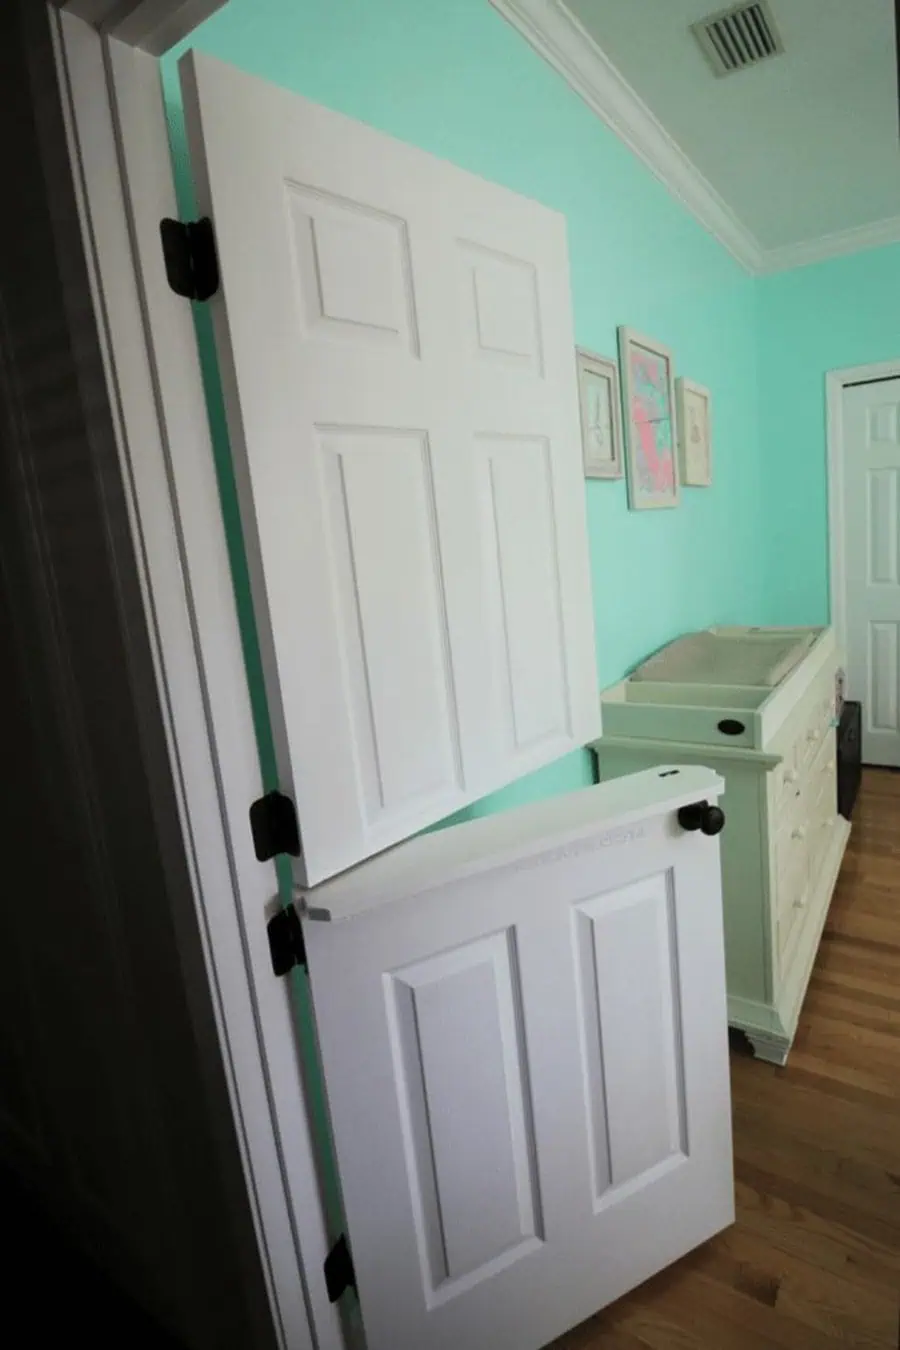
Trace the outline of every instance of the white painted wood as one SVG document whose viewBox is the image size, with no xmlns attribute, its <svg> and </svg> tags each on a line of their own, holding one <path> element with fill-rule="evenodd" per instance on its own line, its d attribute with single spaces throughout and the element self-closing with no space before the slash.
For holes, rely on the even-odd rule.
<svg viewBox="0 0 900 1350">
<path fill-rule="evenodd" d="M 599 718 L 565 226 L 561 216 L 368 128 L 203 56 L 190 53 L 181 66 L 201 212 L 213 213 L 224 287 L 213 308 L 282 785 L 298 805 L 303 853 L 295 871 L 301 884 L 319 881 L 590 739 Z"/>
<path fill-rule="evenodd" d="M 714 752 L 721 748 L 728 754 L 739 753 L 745 747 L 753 747 L 752 760 L 765 753 L 806 695 L 810 685 L 826 671 L 833 673 L 840 659 L 835 632 L 829 628 L 755 628 L 749 632 L 798 639 L 815 638 L 806 656 L 776 687 L 673 683 L 627 679 L 603 691 L 604 723 L 607 734 L 628 736 L 637 733 L 644 739 L 704 743 Z M 707 630 L 713 634 L 743 636 L 748 629 L 724 626 Z M 742 721 L 745 730 L 730 729 L 724 733 L 718 724 L 725 719 Z"/>
<path fill-rule="evenodd" d="M 555 797 L 470 821 L 465 833 L 450 828 L 412 839 L 397 847 L 313 888 L 296 888 L 295 897 L 308 917 L 335 921 L 357 916 L 410 894 L 418 894 L 449 880 L 460 880 L 488 867 L 523 861 L 541 850 L 541 837 L 552 831 L 562 844 L 575 846 L 596 832 L 598 803 L 602 802 L 605 814 L 616 817 L 619 829 L 626 829 L 663 803 L 684 804 L 700 798 L 708 784 L 708 770 L 662 763 L 653 778 L 632 775 L 604 785 L 604 795 L 598 796 L 592 788 Z"/>
<path fill-rule="evenodd" d="M 673 963 L 676 959 L 668 876 L 661 874 L 577 906 L 575 941 L 580 970 L 589 1080 L 590 1149 L 594 1163 L 594 1204 L 602 1204 L 610 1191 L 639 1179 L 665 1159 L 685 1153 L 683 1094 L 679 1063 L 681 1031 Z M 630 1029 L 629 1034 L 607 1037 L 603 1031 L 617 1026 Z M 635 970 L 642 970 L 642 980 L 635 981 Z M 655 991 L 652 1000 L 647 997 L 648 987 Z"/>
<path fill-rule="evenodd" d="M 862 703 L 862 755 L 865 763 L 900 766 L 900 532 L 897 525 L 900 508 L 900 378 L 845 386 L 842 399 L 842 446 L 844 537 L 842 541 L 847 633 L 847 694 Z"/>
<path fill-rule="evenodd" d="M 844 256 L 870 249 L 883 247 L 900 242 L 900 216 L 893 216 L 863 225 L 850 228 L 793 244 L 785 245 L 763 251 L 760 271 L 765 274 L 816 264 L 835 257 Z"/>
<path fill-rule="evenodd" d="M 835 631 L 838 649 L 846 654 L 848 650 L 846 608 L 845 526 L 843 395 L 845 386 L 868 381 L 900 377 L 900 360 L 830 371 L 826 375 L 826 419 L 829 525 L 829 568 L 831 623 Z"/>
<path fill-rule="evenodd" d="M 602 778 L 614 780 L 672 758 L 680 764 L 714 763 L 726 782 L 721 804 L 727 817 L 721 845 L 729 1023 L 746 1031 L 761 1057 L 783 1064 L 791 1044 L 849 834 L 849 824 L 837 815 L 836 738 L 834 727 L 835 674 L 841 659 L 833 630 L 825 628 L 819 635 L 801 663 L 775 688 L 736 688 L 627 681 L 603 693 L 606 734 L 594 745 Z M 747 736 L 728 736 L 717 729 L 721 718 L 747 719 Z"/>
<path fill-rule="evenodd" d="M 756 1058 L 779 1067 L 784 1067 L 787 1062 L 789 1047 L 782 1038 L 775 1036 L 770 1036 L 758 1031 L 747 1032 L 747 1037 Z"/>
<path fill-rule="evenodd" d="M 309 893 L 304 927 L 353 1256 L 369 1350 L 536 1350 L 733 1220 L 730 1121 L 718 841 L 680 829 L 675 811 L 684 800 L 715 799 L 723 784 L 711 771 L 698 768 L 648 773 L 412 840 Z M 369 872 L 377 904 L 359 905 Z M 330 923 L 309 918 L 310 912 L 351 915 Z"/>
<path fill-rule="evenodd" d="M 112 406 L 118 411 L 122 460 L 155 664 L 200 924 L 205 940 L 209 990 L 216 1010 L 216 1037 L 210 1055 L 221 1055 L 231 1091 L 234 1120 L 223 1121 L 223 1133 L 235 1130 L 259 1237 L 259 1257 L 271 1293 L 274 1343 L 289 1350 L 342 1345 L 337 1315 L 326 1294 L 321 1263 L 329 1245 L 312 1148 L 310 1123 L 294 1037 L 295 1012 L 284 982 L 273 980 L 264 929 L 276 883 L 274 868 L 257 863 L 247 826 L 247 808 L 262 786 L 190 310 L 166 285 L 159 248 L 158 220 L 177 213 L 157 63 L 148 55 L 99 39 L 84 22 L 63 14 L 59 28 L 59 53 L 69 108 L 73 172 L 83 204 L 85 248 L 92 276 L 97 320 L 105 341 Z M 119 133 L 127 182 L 123 182 L 116 146 Z"/>
<path fill-rule="evenodd" d="M 432 1282 L 455 1281 L 488 1263 L 497 1253 L 539 1236 L 540 1206 L 532 1149 L 533 1131 L 527 1085 L 520 1060 L 514 951 L 508 933 L 492 934 L 467 945 L 418 962 L 391 977 L 388 1013 L 396 1041 L 399 1071 L 406 1084 L 412 1145 L 423 1187 L 424 1236 Z M 481 1198 L 478 1206 L 467 1203 L 474 1192 Z"/>
</svg>

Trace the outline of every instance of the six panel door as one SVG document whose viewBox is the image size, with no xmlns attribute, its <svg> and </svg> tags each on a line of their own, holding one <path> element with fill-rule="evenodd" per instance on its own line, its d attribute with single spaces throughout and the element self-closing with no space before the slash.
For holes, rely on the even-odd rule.
<svg viewBox="0 0 900 1350">
<path fill-rule="evenodd" d="M 489 866 L 447 884 L 435 864 L 421 890 L 352 918 L 304 922 L 314 1003 L 345 1209 L 369 1350 L 536 1350 L 733 1221 L 730 1112 L 718 841 L 681 831 L 673 809 L 620 830 L 595 826 L 593 836 L 577 843 L 548 840 L 540 855 Z M 372 863 L 351 874 L 361 888 Z M 397 891 L 403 896 L 404 867 L 397 865 Z"/>
<path fill-rule="evenodd" d="M 848 696 L 862 702 L 862 752 L 864 763 L 900 767 L 900 380 L 887 380 L 847 387 L 843 394 L 846 610 L 848 675 Z"/>
<path fill-rule="evenodd" d="M 597 735 L 599 716 L 565 223 L 558 214 L 385 135 L 193 52 L 181 66 L 200 209 L 213 216 L 223 284 L 213 312 L 282 789 L 297 802 L 303 850 L 297 879 L 310 884 L 342 870 Z"/>
</svg>

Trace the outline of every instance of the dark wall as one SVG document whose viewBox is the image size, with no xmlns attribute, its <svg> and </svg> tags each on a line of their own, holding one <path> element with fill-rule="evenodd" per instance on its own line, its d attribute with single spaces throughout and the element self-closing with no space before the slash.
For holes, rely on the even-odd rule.
<svg viewBox="0 0 900 1350">
<path fill-rule="evenodd" d="M 34 1187 L 92 1255 L 191 1347 L 263 1347 L 269 1340 L 268 1315 L 221 1069 L 205 1049 L 214 1038 L 203 968 L 97 330 L 94 318 L 44 6 L 7 1 L 0 9 L 0 79 L 5 131 L 0 141 L 0 181 L 14 186 L 15 209 L 0 213 L 0 766 L 4 778 L 0 844 L 6 864 L 0 912 L 0 1156 Z"/>
</svg>

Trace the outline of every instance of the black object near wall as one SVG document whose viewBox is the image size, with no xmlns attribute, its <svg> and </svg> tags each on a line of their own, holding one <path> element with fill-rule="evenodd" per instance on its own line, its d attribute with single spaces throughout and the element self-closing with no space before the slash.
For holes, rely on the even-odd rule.
<svg viewBox="0 0 900 1350">
<path fill-rule="evenodd" d="M 861 781 L 861 703 L 854 701 L 844 703 L 837 733 L 837 765 L 838 811 L 848 821 L 851 817 Z"/>
</svg>

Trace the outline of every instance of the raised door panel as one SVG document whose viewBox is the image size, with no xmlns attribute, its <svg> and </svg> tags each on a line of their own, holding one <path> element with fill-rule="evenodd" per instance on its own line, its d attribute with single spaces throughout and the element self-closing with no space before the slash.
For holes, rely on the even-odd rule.
<svg viewBox="0 0 900 1350">
<path fill-rule="evenodd" d="M 395 1078 L 400 1104 L 408 1181 L 416 1202 L 416 1226 L 425 1299 L 432 1306 L 533 1250 L 544 1238 L 535 1162 L 535 1141 L 520 1012 L 521 1000 L 513 930 L 506 930 L 390 973 L 387 996 Z"/>
<path fill-rule="evenodd" d="M 865 724 L 869 731 L 897 734 L 900 730 L 900 621 L 879 619 L 868 622 L 868 686 L 864 693 Z"/>
<path fill-rule="evenodd" d="M 204 57 L 189 53 L 181 67 L 200 208 L 214 218 L 223 285 L 212 305 L 281 785 L 297 803 L 303 855 L 296 865 L 297 879 L 309 885 L 358 862 L 588 739 L 598 728 L 592 616 L 564 221 L 557 214 L 357 123 Z"/>
<path fill-rule="evenodd" d="M 290 182 L 286 186 L 286 201 L 293 247 L 297 296 L 306 332 L 358 349 L 385 347 L 414 356 L 420 355 L 407 221 L 366 204 Z"/>
<path fill-rule="evenodd" d="M 427 435 L 414 432 L 332 427 L 320 429 L 321 465 L 329 540 L 329 566 L 335 590 L 344 674 L 349 693 L 364 828 L 370 829 L 401 814 L 410 804 L 441 803 L 462 785 L 458 720 L 456 716 Z M 392 503 L 391 513 L 373 511 L 370 505 L 382 495 Z"/>
<path fill-rule="evenodd" d="M 599 714 L 591 621 L 584 622 L 592 607 L 586 546 L 584 479 L 581 461 L 570 451 L 581 439 L 571 351 L 572 320 L 568 290 L 557 279 L 568 268 L 563 220 L 545 211 L 517 220 L 516 197 L 481 182 L 459 203 L 455 214 L 461 378 L 467 393 L 463 415 L 474 452 L 484 590 L 485 652 L 490 662 L 492 716 L 484 733 L 491 738 L 495 758 L 511 773 L 523 773 L 599 733 Z"/>
<path fill-rule="evenodd" d="M 550 746 L 562 753 L 572 732 L 572 714 L 562 623 L 562 603 L 549 445 L 545 437 L 479 436 L 477 444 L 482 546 L 484 550 L 489 646 L 493 662 L 493 686 L 500 715 L 495 725 L 503 734 L 501 752 L 509 761 L 524 760 L 524 766 Z"/>
<path fill-rule="evenodd" d="M 663 872 L 577 906 L 574 912 L 595 1208 L 615 1202 L 623 1193 L 648 1183 L 650 1173 L 677 1164 L 686 1157 L 684 1069 L 673 889 L 671 875 Z"/>
<path fill-rule="evenodd" d="M 900 580 L 898 573 L 898 480 L 900 473 L 897 469 L 874 469 L 867 472 L 868 543 L 868 584 L 878 586 L 885 585 L 896 586 Z"/>
<path fill-rule="evenodd" d="M 544 374 L 543 337 L 537 270 L 533 262 L 483 245 L 473 240 L 463 238 L 458 240 L 464 310 L 470 322 L 466 323 L 469 357 L 491 374 L 504 368 L 542 378 Z"/>
</svg>

